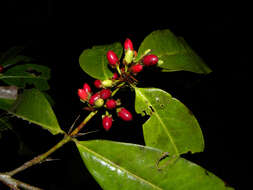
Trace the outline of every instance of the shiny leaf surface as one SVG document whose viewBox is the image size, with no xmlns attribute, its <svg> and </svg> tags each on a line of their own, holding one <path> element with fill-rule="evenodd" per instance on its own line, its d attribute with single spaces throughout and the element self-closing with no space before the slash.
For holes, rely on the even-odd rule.
<svg viewBox="0 0 253 190">
<path fill-rule="evenodd" d="M 117 42 L 112 44 L 108 45 L 95 46 L 90 49 L 87 49 L 83 51 L 79 58 L 79 61 L 80 65 L 84 72 L 85 72 L 92 77 L 96 79 L 104 80 L 107 79 L 112 78 L 113 74 L 109 67 L 108 61 L 106 55 L 109 50 L 111 50 L 115 52 L 119 59 L 120 59 L 121 56 L 123 52 L 123 48 L 121 44 Z"/>
<path fill-rule="evenodd" d="M 190 110 L 183 104 L 178 100 L 174 98 L 168 93 L 160 89 L 152 88 L 135 88 L 136 99 L 135 100 L 135 108 L 137 113 L 150 115 L 150 117 L 143 125 L 143 130 L 145 142 L 147 146 L 154 147 L 170 153 L 171 154 L 179 155 L 191 151 L 192 153 L 203 151 L 204 147 L 204 141 L 201 130 L 198 123 L 196 119 Z"/>
<path fill-rule="evenodd" d="M 168 30 L 158 30 L 153 32 L 146 37 L 139 48 L 138 54 L 139 58 L 146 50 L 150 49 L 153 51 L 150 53 L 157 55 L 159 59 L 164 63 L 159 66 L 165 71 L 189 71 L 197 73 L 201 73 L 206 74 L 211 72 L 210 68 L 206 65 L 203 61 L 190 47 L 183 38 L 177 38 L 171 31 L 167 29 Z"/>
<path fill-rule="evenodd" d="M 75 141 L 83 161 L 90 172 L 104 190 L 117 190 L 121 189 L 128 190 L 170 190 L 174 189 L 179 190 L 220 190 L 231 189 L 233 188 L 226 187 L 223 181 L 211 173 L 199 166 L 182 158 L 173 159 L 172 157 L 165 157 L 157 167 L 157 163 L 164 153 L 160 150 L 139 145 L 100 140 L 99 140 L 94 140 L 90 141 L 83 141 L 81 142 Z"/>
<path fill-rule="evenodd" d="M 64 132 L 61 130 L 55 115 L 48 101 L 44 95 L 43 94 L 43 93 L 36 89 L 31 89 L 29 90 L 24 90 L 24 92 L 18 96 L 17 100 L 16 101 L 13 105 L 8 111 L 12 114 L 18 117 L 28 121 L 35 124 L 39 125 L 43 128 L 50 131 L 53 135 Z"/>
</svg>

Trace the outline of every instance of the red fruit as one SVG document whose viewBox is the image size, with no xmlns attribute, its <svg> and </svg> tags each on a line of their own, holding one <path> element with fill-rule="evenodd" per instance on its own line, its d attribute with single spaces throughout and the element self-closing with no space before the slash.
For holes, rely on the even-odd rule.
<svg viewBox="0 0 253 190">
<path fill-rule="evenodd" d="M 94 86 L 97 88 L 102 88 L 102 84 L 101 80 L 95 80 L 94 82 Z"/>
<path fill-rule="evenodd" d="M 117 78 L 118 80 L 118 74 L 117 73 L 113 73 L 113 75 L 112 79 L 116 80 Z"/>
<path fill-rule="evenodd" d="M 109 99 L 111 100 L 107 100 L 106 105 L 107 110 L 108 109 L 112 109 L 116 108 L 117 104 L 115 100 L 113 99 Z"/>
<path fill-rule="evenodd" d="M 100 94 L 98 93 L 94 93 L 96 94 L 92 95 L 89 101 L 89 102 L 90 105 L 94 105 L 96 100 L 98 100 L 100 98 Z"/>
<path fill-rule="evenodd" d="M 112 66 L 116 66 L 119 61 L 119 60 L 116 54 L 111 50 L 110 49 L 107 53 L 107 59 L 110 65 Z"/>
<path fill-rule="evenodd" d="M 91 93 L 91 89 L 89 85 L 86 83 L 83 85 L 83 89 L 86 91 L 84 92 L 87 92 L 88 94 Z"/>
<path fill-rule="evenodd" d="M 131 71 L 134 73 L 138 73 L 142 71 L 143 69 L 143 65 L 139 64 L 135 64 L 137 65 L 134 65 L 131 67 Z"/>
<path fill-rule="evenodd" d="M 151 54 L 146 56 L 143 58 L 143 63 L 145 66 L 149 66 L 156 65 L 158 61 L 158 57 L 155 55 Z"/>
<path fill-rule="evenodd" d="M 117 111 L 118 117 L 120 117 L 122 120 L 127 121 L 131 121 L 132 119 L 132 115 L 127 109 L 123 108 L 119 108 Z"/>
<path fill-rule="evenodd" d="M 112 124 L 112 116 L 104 116 L 102 120 L 103 128 L 107 131 L 111 128 Z"/>
<path fill-rule="evenodd" d="M 132 41 L 128 38 L 127 38 L 124 43 L 124 49 L 125 51 L 129 50 L 133 51 L 134 50 L 133 47 Z"/>
<path fill-rule="evenodd" d="M 78 89 L 78 95 L 81 100 L 86 101 L 87 101 L 89 96 L 87 92 L 83 89 Z"/>
<path fill-rule="evenodd" d="M 100 91 L 100 97 L 105 100 L 106 99 L 110 97 L 111 95 L 111 91 L 108 89 L 104 89 Z"/>
<path fill-rule="evenodd" d="M 2 73 L 4 69 L 4 68 L 1 64 L 0 66 L 0 73 Z"/>
</svg>

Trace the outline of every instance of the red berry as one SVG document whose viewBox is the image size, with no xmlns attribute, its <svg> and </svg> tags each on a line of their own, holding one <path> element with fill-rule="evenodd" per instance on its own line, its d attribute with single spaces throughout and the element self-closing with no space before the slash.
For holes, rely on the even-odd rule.
<svg viewBox="0 0 253 190">
<path fill-rule="evenodd" d="M 143 62 L 145 66 L 149 66 L 156 65 L 158 61 L 158 57 L 155 55 L 152 54 L 148 55 L 143 58 Z"/>
<path fill-rule="evenodd" d="M 96 100 L 98 100 L 100 98 L 100 94 L 98 93 L 94 93 L 96 94 L 92 95 L 89 101 L 89 102 L 90 105 L 94 105 Z"/>
<path fill-rule="evenodd" d="M 101 80 L 95 80 L 94 82 L 94 86 L 97 88 L 102 88 L 102 84 Z"/>
<path fill-rule="evenodd" d="M 78 89 L 78 95 L 81 100 L 86 101 L 87 101 L 89 96 L 87 92 L 83 89 Z"/>
<path fill-rule="evenodd" d="M 122 120 L 127 121 L 131 121 L 132 119 L 132 115 L 127 109 L 123 108 L 119 108 L 117 111 L 118 117 L 120 117 Z"/>
<path fill-rule="evenodd" d="M 110 97 L 111 95 L 111 91 L 108 89 L 104 89 L 100 91 L 100 97 L 105 100 L 106 99 Z"/>
<path fill-rule="evenodd" d="M 91 93 L 91 89 L 89 85 L 86 83 L 83 85 L 83 89 L 86 91 L 84 92 L 87 92 L 88 94 Z"/>
<path fill-rule="evenodd" d="M 112 79 L 116 80 L 117 78 L 118 80 L 118 74 L 117 73 L 113 73 L 113 75 Z"/>
<path fill-rule="evenodd" d="M 134 65 L 131 67 L 131 71 L 134 73 L 138 73 L 142 71 L 143 69 L 143 65 L 139 64 L 135 64 L 137 65 Z"/>
<path fill-rule="evenodd" d="M 102 123 L 105 130 L 107 131 L 111 128 L 112 124 L 112 116 L 104 116 L 102 120 Z"/>
<path fill-rule="evenodd" d="M 0 72 L 1 74 L 4 70 L 4 68 L 1 64 L 0 66 Z"/>
<path fill-rule="evenodd" d="M 127 38 L 124 43 L 124 49 L 125 51 L 129 50 L 133 51 L 134 50 L 133 47 L 132 41 L 128 38 Z"/>
<path fill-rule="evenodd" d="M 113 99 L 109 99 L 108 101 L 107 99 L 106 106 L 107 109 L 112 109 L 116 108 L 117 104 L 115 100 Z"/>
<path fill-rule="evenodd" d="M 110 65 L 112 66 L 116 66 L 116 65 L 119 61 L 119 60 L 116 54 L 111 50 L 110 49 L 107 53 L 107 59 Z"/>
</svg>

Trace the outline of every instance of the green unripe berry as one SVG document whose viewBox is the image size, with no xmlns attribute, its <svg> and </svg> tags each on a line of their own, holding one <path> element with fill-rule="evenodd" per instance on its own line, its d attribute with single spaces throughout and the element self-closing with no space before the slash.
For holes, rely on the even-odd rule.
<svg viewBox="0 0 253 190">
<path fill-rule="evenodd" d="M 95 106 L 98 107 L 98 108 L 103 106 L 104 104 L 104 100 L 101 98 L 97 99 L 95 102 Z"/>
<path fill-rule="evenodd" d="M 113 86 L 113 81 L 109 79 L 102 81 L 102 86 L 106 88 L 109 88 Z"/>
<path fill-rule="evenodd" d="M 125 54 L 125 62 L 128 64 L 132 63 L 134 56 L 134 51 L 129 49 L 128 49 Z"/>
</svg>

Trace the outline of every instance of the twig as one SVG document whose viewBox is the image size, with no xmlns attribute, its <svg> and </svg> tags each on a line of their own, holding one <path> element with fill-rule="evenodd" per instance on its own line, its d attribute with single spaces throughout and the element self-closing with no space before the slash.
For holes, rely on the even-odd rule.
<svg viewBox="0 0 253 190">
<path fill-rule="evenodd" d="M 72 137 L 76 136 L 86 124 L 95 114 L 96 116 L 96 114 L 98 111 L 97 110 L 92 112 L 83 120 L 83 122 L 68 136 Z"/>
<path fill-rule="evenodd" d="M 72 137 L 76 136 L 88 121 L 95 115 L 96 115 L 97 111 L 93 112 L 91 112 L 77 128 L 69 135 L 66 134 L 63 139 L 49 150 L 46 152 L 36 157 L 29 161 L 28 161 L 19 167 L 9 172 L 7 172 L 7 175 L 12 176 L 32 166 L 42 162 L 43 161 L 50 155 L 61 147 L 68 142 L 72 140 Z"/>
<path fill-rule="evenodd" d="M 9 175 L 1 173 L 0 174 L 0 181 L 2 182 L 9 187 L 14 190 L 20 190 L 19 187 L 22 188 L 29 190 L 43 190 L 39 188 L 28 184 L 21 181 L 17 180 L 13 178 Z"/>
</svg>

